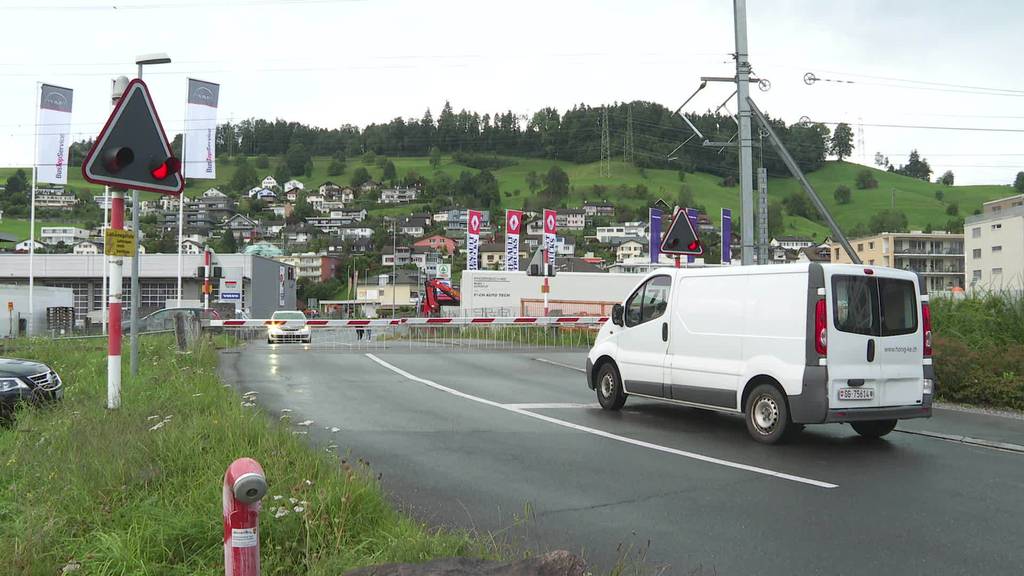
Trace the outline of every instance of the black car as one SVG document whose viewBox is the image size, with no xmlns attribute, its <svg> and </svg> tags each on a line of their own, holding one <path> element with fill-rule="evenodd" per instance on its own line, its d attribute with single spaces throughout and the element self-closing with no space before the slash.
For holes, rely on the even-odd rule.
<svg viewBox="0 0 1024 576">
<path fill-rule="evenodd" d="M 38 404 L 60 400 L 63 395 L 63 384 L 59 376 L 45 364 L 19 359 L 0 358 L 0 418 L 7 418 L 12 414 L 15 407 L 21 402 L 32 404 Z"/>
</svg>

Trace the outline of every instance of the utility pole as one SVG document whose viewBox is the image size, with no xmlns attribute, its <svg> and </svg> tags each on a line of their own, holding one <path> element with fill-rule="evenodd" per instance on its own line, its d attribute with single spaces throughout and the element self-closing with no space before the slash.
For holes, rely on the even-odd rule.
<svg viewBox="0 0 1024 576">
<path fill-rule="evenodd" d="M 611 177 L 610 168 L 610 140 L 608 122 L 608 114 L 607 107 L 604 107 L 602 117 L 601 140 L 601 150 L 600 177 L 607 178 Z"/>
<path fill-rule="evenodd" d="M 737 93 L 737 112 L 739 128 L 739 158 L 741 201 L 741 218 L 742 222 L 741 237 L 741 265 L 753 265 L 754 245 L 753 227 L 754 221 L 752 180 L 753 174 L 751 127 L 751 110 L 748 102 L 749 92 L 750 65 L 748 60 L 745 0 L 734 0 L 735 49 Z"/>
<path fill-rule="evenodd" d="M 627 107 L 627 126 L 624 147 L 624 161 L 631 164 L 634 160 L 634 143 L 633 122 L 632 107 L 630 103 Z"/>
<path fill-rule="evenodd" d="M 758 265 L 768 264 L 768 207 L 767 184 L 767 169 L 761 167 L 758 172 L 759 222 L 757 253 Z"/>
</svg>

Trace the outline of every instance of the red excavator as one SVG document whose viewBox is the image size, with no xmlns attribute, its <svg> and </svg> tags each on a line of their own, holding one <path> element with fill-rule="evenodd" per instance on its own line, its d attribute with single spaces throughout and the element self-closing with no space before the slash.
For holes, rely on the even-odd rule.
<svg viewBox="0 0 1024 576">
<path fill-rule="evenodd" d="M 421 301 L 420 312 L 425 316 L 432 316 L 437 315 L 440 311 L 441 306 L 456 306 L 460 305 L 460 293 L 444 280 L 436 279 L 430 279 L 425 282 L 424 289 L 424 296 Z"/>
</svg>

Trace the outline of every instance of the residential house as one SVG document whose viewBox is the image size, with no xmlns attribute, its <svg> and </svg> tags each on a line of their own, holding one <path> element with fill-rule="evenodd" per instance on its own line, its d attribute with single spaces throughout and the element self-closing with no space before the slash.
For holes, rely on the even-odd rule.
<svg viewBox="0 0 1024 576">
<path fill-rule="evenodd" d="M 297 201 L 298 194 L 299 190 L 294 188 L 285 192 L 285 197 L 286 201 L 293 203 Z"/>
<path fill-rule="evenodd" d="M 181 243 L 183 254 L 196 255 L 204 253 L 206 247 L 204 243 L 198 242 L 194 240 L 186 238 Z"/>
<path fill-rule="evenodd" d="M 215 188 L 210 188 L 203 193 L 202 197 L 207 198 L 223 198 L 228 197 L 224 193 Z"/>
<path fill-rule="evenodd" d="M 607 271 L 585 258 L 571 256 L 569 257 L 556 259 L 555 266 L 557 272 L 603 273 Z"/>
<path fill-rule="evenodd" d="M 276 219 L 287 219 L 292 213 L 294 209 L 292 204 L 282 204 L 278 205 L 273 205 L 268 207 L 265 211 L 271 214 Z"/>
<path fill-rule="evenodd" d="M 773 247 L 780 247 L 795 251 L 808 247 L 816 245 L 815 241 L 809 238 L 796 236 L 780 236 L 776 238 L 772 238 L 769 244 Z"/>
<path fill-rule="evenodd" d="M 252 219 L 242 214 L 235 214 L 224 223 L 224 228 L 235 236 L 236 240 L 250 240 L 258 236 L 260 232 L 259 225 Z"/>
<path fill-rule="evenodd" d="M 324 197 L 318 194 L 314 194 L 307 196 L 306 201 L 314 211 L 323 212 Z"/>
<path fill-rule="evenodd" d="M 89 231 L 81 228 L 68 226 L 47 227 L 43 226 L 40 230 L 39 240 L 45 244 L 57 245 L 63 243 L 69 247 L 81 241 L 88 240 L 90 236 Z"/>
<path fill-rule="evenodd" d="M 338 234 L 341 227 L 351 223 L 351 221 L 340 217 L 318 216 L 314 216 L 305 218 L 306 223 L 316 228 L 323 234 Z"/>
<path fill-rule="evenodd" d="M 429 220 L 427 217 L 414 215 L 401 220 L 399 224 L 399 232 L 408 236 L 417 237 L 423 236 L 425 230 L 429 225 Z"/>
<path fill-rule="evenodd" d="M 982 214 L 967 217 L 965 225 L 966 267 L 970 274 L 969 287 L 980 290 L 1007 290 L 1024 291 L 1024 194 L 983 203 Z"/>
<path fill-rule="evenodd" d="M 274 177 L 269 175 L 262 180 L 261 185 L 263 188 L 268 189 L 273 188 L 278 186 L 278 183 Z"/>
<path fill-rule="evenodd" d="M 827 244 L 823 246 L 821 245 L 807 247 L 803 248 L 798 251 L 798 262 L 810 262 L 827 263 L 831 261 L 831 246 Z"/>
<path fill-rule="evenodd" d="M 103 254 L 103 243 L 98 241 L 85 240 L 77 243 L 72 247 L 72 254 L 90 255 Z M 140 250 L 142 247 L 140 244 Z"/>
<path fill-rule="evenodd" d="M 382 249 L 381 254 L 381 266 L 403 266 L 409 264 L 411 261 L 412 248 L 407 246 L 399 246 L 393 247 L 389 245 L 385 245 Z"/>
<path fill-rule="evenodd" d="M 368 213 L 365 209 L 356 210 L 352 209 L 347 210 L 341 209 L 343 210 L 332 210 L 330 213 L 330 218 L 337 218 L 346 222 L 346 223 L 361 222 L 365 219 Z"/>
<path fill-rule="evenodd" d="M 260 190 L 264 189 L 265 188 L 261 186 L 257 186 L 252 188 L 247 191 L 247 196 L 251 198 L 255 196 Z"/>
<path fill-rule="evenodd" d="M 616 249 L 616 261 L 621 263 L 631 259 L 643 256 L 645 244 L 635 240 L 626 240 L 620 244 Z"/>
<path fill-rule="evenodd" d="M 558 211 L 556 215 L 557 230 L 583 230 L 586 226 L 586 212 L 582 209 L 569 209 Z"/>
<path fill-rule="evenodd" d="M 432 215 L 432 221 L 434 222 L 446 224 L 448 221 L 448 217 L 449 211 L 441 211 Z"/>
<path fill-rule="evenodd" d="M 285 220 L 263 220 L 262 225 L 264 235 L 268 237 L 279 237 L 286 224 Z"/>
<path fill-rule="evenodd" d="M 291 265 L 295 268 L 298 280 L 306 279 L 315 282 L 325 282 L 335 277 L 336 270 L 341 266 L 341 259 L 335 256 L 309 252 L 298 254 L 292 254 L 288 256 L 280 256 L 273 258 L 280 262 Z"/>
<path fill-rule="evenodd" d="M 920 231 L 913 231 L 906 233 L 883 233 L 849 241 L 865 266 L 885 266 L 918 272 L 924 280 L 925 287 L 930 293 L 965 289 L 965 243 L 964 234 L 952 234 L 944 232 L 925 233 Z M 831 246 L 832 252 L 831 262 L 850 263 L 850 259 L 838 243 L 833 242 Z M 972 223 L 970 230 L 979 226 Z"/>
<path fill-rule="evenodd" d="M 584 212 L 587 217 L 607 217 L 614 216 L 615 212 L 615 208 L 612 204 L 604 203 L 600 203 L 598 204 L 584 204 L 583 209 Z"/>
<path fill-rule="evenodd" d="M 351 243 L 351 253 L 356 254 L 364 254 L 372 252 L 374 249 L 374 244 L 372 238 L 355 238 Z"/>
<path fill-rule="evenodd" d="M 344 210 L 345 206 L 343 202 L 339 201 L 327 200 L 323 200 L 319 205 L 318 212 L 329 214 L 334 211 Z"/>
<path fill-rule="evenodd" d="M 280 236 L 285 242 L 293 244 L 304 244 L 309 242 L 315 235 L 318 229 L 310 224 L 286 226 L 281 230 Z"/>
<path fill-rule="evenodd" d="M 61 188 L 51 188 L 37 187 L 35 193 L 35 208 L 42 209 L 69 210 L 73 209 L 78 202 L 76 195 L 72 192 Z"/>
<path fill-rule="evenodd" d="M 15 245 L 14 250 L 17 253 L 28 253 L 32 245 L 30 240 L 28 239 L 20 242 Z M 38 251 L 46 249 L 46 245 L 38 241 L 34 241 L 34 250 Z"/>
<path fill-rule="evenodd" d="M 462 209 L 453 209 L 448 211 L 445 222 L 446 230 L 450 232 L 455 231 L 460 231 L 465 232 L 468 227 L 468 210 Z M 482 219 L 481 226 L 483 230 L 490 230 L 490 216 L 489 211 L 484 210 L 482 213 Z"/>
<path fill-rule="evenodd" d="M 420 280 L 422 275 L 417 271 L 398 269 L 393 276 L 390 272 L 358 282 L 356 292 L 356 300 L 361 304 L 369 305 L 377 309 L 388 309 L 402 307 L 413 307 L 417 305 L 420 297 Z"/>
<path fill-rule="evenodd" d="M 362 193 L 367 193 L 372 192 L 379 188 L 380 185 L 381 184 L 371 179 L 359 186 L 359 191 Z"/>
<path fill-rule="evenodd" d="M 368 226 L 357 224 L 339 226 L 338 234 L 344 239 L 350 239 L 354 240 L 359 238 L 372 239 L 374 233 L 373 229 Z"/>
<path fill-rule="evenodd" d="M 381 190 L 379 201 L 380 204 L 396 204 L 412 202 L 416 200 L 419 192 L 418 189 L 411 187 L 397 187 L 395 188 L 389 188 Z"/>
<path fill-rule="evenodd" d="M 264 202 L 277 202 L 277 194 L 272 190 L 268 188 L 264 187 L 254 191 L 252 189 L 250 192 L 250 197 Z"/>
<path fill-rule="evenodd" d="M 283 188 L 285 193 L 292 191 L 304 191 L 304 184 L 296 179 L 291 179 L 284 183 Z"/>
<path fill-rule="evenodd" d="M 440 235 L 434 235 L 417 240 L 413 243 L 413 247 L 428 248 L 432 250 L 451 255 L 456 253 L 458 246 L 457 240 Z"/>
<path fill-rule="evenodd" d="M 479 249 L 480 267 L 484 269 L 493 269 L 498 270 L 504 268 L 506 256 L 504 237 L 498 237 L 492 242 L 487 242 L 482 244 Z M 521 260 L 528 257 L 527 251 L 520 245 L 519 256 Z"/>
<path fill-rule="evenodd" d="M 647 225 L 643 222 L 626 222 L 626 223 L 603 227 L 597 227 L 596 232 L 597 241 L 603 244 L 608 244 L 617 245 L 629 240 L 646 241 L 647 235 Z"/>
</svg>

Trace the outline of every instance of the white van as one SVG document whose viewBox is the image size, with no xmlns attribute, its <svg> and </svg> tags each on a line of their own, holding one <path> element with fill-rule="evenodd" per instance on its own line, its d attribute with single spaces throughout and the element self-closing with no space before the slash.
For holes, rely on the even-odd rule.
<svg viewBox="0 0 1024 576">
<path fill-rule="evenodd" d="M 898 419 L 930 417 L 934 376 L 931 360 L 931 325 L 927 294 L 914 272 L 871 266 L 811 263 L 756 266 L 658 270 L 648 275 L 621 304 L 615 304 L 611 320 L 603 326 L 587 358 L 587 384 L 595 390 L 602 408 L 617 411 L 631 395 L 713 410 L 744 414 L 749 432 L 755 440 L 772 444 L 811 423 L 849 422 L 860 435 L 876 438 L 893 431 Z"/>
</svg>

